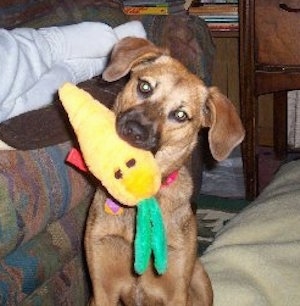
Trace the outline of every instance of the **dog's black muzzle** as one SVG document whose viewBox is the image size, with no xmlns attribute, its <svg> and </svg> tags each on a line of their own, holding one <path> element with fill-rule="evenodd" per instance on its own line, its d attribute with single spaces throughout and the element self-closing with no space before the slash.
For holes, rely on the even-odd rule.
<svg viewBox="0 0 300 306">
<path fill-rule="evenodd" d="M 116 125 L 116 129 L 119 136 L 127 142 L 133 146 L 150 151 L 154 153 L 158 150 L 159 136 L 158 129 L 156 124 L 146 116 L 143 109 L 138 107 L 135 107 L 128 110 L 117 115 Z"/>
</svg>

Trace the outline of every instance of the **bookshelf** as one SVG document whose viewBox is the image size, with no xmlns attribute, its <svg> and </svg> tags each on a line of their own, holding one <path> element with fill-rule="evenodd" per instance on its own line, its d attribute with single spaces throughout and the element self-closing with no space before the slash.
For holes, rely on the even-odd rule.
<svg viewBox="0 0 300 306">
<path fill-rule="evenodd" d="M 193 0 L 188 9 L 189 14 L 198 16 L 203 19 L 204 19 L 211 31 L 214 37 L 238 37 L 239 33 L 239 23 L 238 4 L 238 0 Z"/>
<path fill-rule="evenodd" d="M 235 105 L 238 110 L 240 109 L 239 76 L 239 7 L 238 0 L 192 0 L 188 8 L 188 11 L 190 15 L 198 16 L 205 20 L 212 34 L 216 49 L 212 79 L 212 83 L 220 89 Z"/>
<path fill-rule="evenodd" d="M 190 15 L 198 16 L 200 18 L 204 19 L 211 31 L 213 36 L 218 37 L 238 37 L 239 31 L 238 0 L 123 0 L 123 10 L 125 14 L 130 15 L 167 15 L 187 12 Z"/>
</svg>

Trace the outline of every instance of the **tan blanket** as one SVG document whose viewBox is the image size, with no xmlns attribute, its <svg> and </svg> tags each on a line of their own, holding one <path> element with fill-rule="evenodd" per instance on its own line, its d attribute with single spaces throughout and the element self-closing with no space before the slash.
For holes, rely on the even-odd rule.
<svg viewBox="0 0 300 306">
<path fill-rule="evenodd" d="M 300 161 L 293 161 L 281 167 L 275 178 L 256 200 L 247 208 L 231 220 L 218 234 L 216 239 L 202 259 L 212 281 L 215 299 L 214 306 L 258 306 L 262 305 L 281 306 L 300 306 Z"/>
</svg>

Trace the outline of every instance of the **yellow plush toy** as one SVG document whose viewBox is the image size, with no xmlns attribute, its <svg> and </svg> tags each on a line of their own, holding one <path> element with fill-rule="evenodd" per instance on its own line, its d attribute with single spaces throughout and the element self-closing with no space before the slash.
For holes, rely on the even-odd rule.
<svg viewBox="0 0 300 306">
<path fill-rule="evenodd" d="M 115 114 L 85 91 L 67 82 L 59 91 L 59 97 L 69 117 L 70 122 L 77 136 L 80 147 L 83 157 L 88 169 L 98 178 L 107 189 L 110 194 L 123 204 L 130 206 L 137 205 L 142 199 L 149 198 L 157 193 L 161 183 L 161 175 L 159 169 L 151 152 L 133 147 L 119 137 L 116 132 L 115 127 Z"/>
<path fill-rule="evenodd" d="M 135 250 L 135 261 L 134 266 L 136 273 L 141 274 L 146 271 L 152 251 L 154 256 L 154 266 L 159 274 L 164 273 L 167 267 L 167 249 L 166 236 L 160 208 L 154 196 L 159 190 L 161 183 L 161 174 L 153 156 L 151 152 L 133 147 L 119 137 L 115 128 L 115 114 L 85 91 L 67 82 L 59 91 L 59 97 L 69 117 L 70 122 L 77 136 L 84 161 L 88 169 L 99 179 L 110 195 L 123 204 L 129 206 L 137 205 L 136 232 L 134 244 Z"/>
</svg>

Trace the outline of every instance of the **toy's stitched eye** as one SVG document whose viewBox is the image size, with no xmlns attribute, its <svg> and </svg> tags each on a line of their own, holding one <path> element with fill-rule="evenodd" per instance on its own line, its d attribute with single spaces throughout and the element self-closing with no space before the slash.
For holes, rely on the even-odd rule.
<svg viewBox="0 0 300 306">
<path fill-rule="evenodd" d="M 117 180 L 120 179 L 122 179 L 123 175 L 121 170 L 119 168 L 115 173 L 114 175 Z"/>
<path fill-rule="evenodd" d="M 143 95 L 147 95 L 147 96 L 152 94 L 153 90 L 153 89 L 150 83 L 146 81 L 142 80 L 140 80 L 138 84 L 138 89 L 139 93 Z"/>
<path fill-rule="evenodd" d="M 131 168 L 135 166 L 136 162 L 136 160 L 134 159 L 130 159 L 130 160 L 126 162 L 126 166 L 129 168 Z"/>
<path fill-rule="evenodd" d="M 184 122 L 188 120 L 189 120 L 189 118 L 187 114 L 184 110 L 180 109 L 178 109 L 170 113 L 169 117 L 172 119 L 176 120 L 178 122 Z"/>
</svg>

